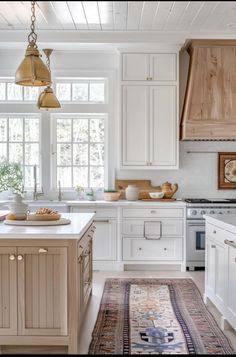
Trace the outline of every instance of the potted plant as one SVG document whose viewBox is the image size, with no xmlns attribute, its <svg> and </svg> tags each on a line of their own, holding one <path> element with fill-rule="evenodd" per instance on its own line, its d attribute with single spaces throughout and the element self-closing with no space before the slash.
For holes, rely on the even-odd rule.
<svg viewBox="0 0 236 357">
<path fill-rule="evenodd" d="M 86 192 L 86 196 L 89 201 L 95 201 L 95 197 L 93 188 L 90 189 L 90 190 Z"/>
<path fill-rule="evenodd" d="M 9 162 L 6 161 L 0 164 L 0 192 L 2 192 L 10 190 L 14 193 L 18 193 L 22 195 L 24 187 L 23 182 L 23 174 L 21 166 L 19 163 Z"/>
<path fill-rule="evenodd" d="M 104 190 L 104 200 L 107 201 L 115 201 L 119 200 L 119 198 L 121 194 L 121 192 L 116 190 L 110 189 L 106 190 Z"/>
</svg>

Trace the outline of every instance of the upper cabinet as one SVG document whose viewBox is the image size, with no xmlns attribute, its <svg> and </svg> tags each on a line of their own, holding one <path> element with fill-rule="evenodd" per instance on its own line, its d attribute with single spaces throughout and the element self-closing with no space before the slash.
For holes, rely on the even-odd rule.
<svg viewBox="0 0 236 357">
<path fill-rule="evenodd" d="M 122 69 L 123 67 L 122 76 L 122 80 L 151 81 L 175 81 L 177 78 L 177 63 L 176 54 L 172 53 L 149 54 L 141 53 L 124 53 L 122 59 Z"/>
<path fill-rule="evenodd" d="M 181 122 L 181 131 L 180 136 L 182 140 L 235 140 L 236 136 L 236 72 L 235 68 L 236 58 L 236 40 L 192 40 L 187 42 L 185 48 L 190 57 L 188 76 Z"/>
<path fill-rule="evenodd" d="M 122 58 L 121 107 L 121 169 L 178 169 L 178 60 L 177 53 L 158 53 L 154 54 L 138 53 L 123 53 Z"/>
</svg>

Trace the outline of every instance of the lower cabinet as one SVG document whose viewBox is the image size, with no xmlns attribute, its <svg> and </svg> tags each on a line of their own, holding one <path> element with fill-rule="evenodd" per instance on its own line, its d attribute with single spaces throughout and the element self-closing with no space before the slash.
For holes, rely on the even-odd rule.
<svg viewBox="0 0 236 357">
<path fill-rule="evenodd" d="M 229 247 L 228 250 L 227 258 L 228 262 L 228 278 L 227 291 L 226 306 L 226 310 L 225 314 L 227 319 L 229 322 L 234 328 L 236 331 L 236 245 L 233 249 L 233 247 Z M 236 239 L 235 242 L 236 244 Z"/>
<path fill-rule="evenodd" d="M 0 326 L 0 335 L 68 335 L 67 322 L 67 248 L 59 247 L 20 247 L 8 248 L 2 247 L 0 250 L 0 258 L 1 262 L 0 266 L 1 286 L 1 299 L 0 303 L 2 320 Z M 60 293 L 64 290 L 64 294 Z"/>
<path fill-rule="evenodd" d="M 115 219 L 106 219 L 102 220 L 97 220 L 94 222 L 96 229 L 93 240 L 93 259 L 96 261 L 112 261 L 116 260 L 117 232 L 116 233 L 117 227 L 117 223 Z"/>
</svg>

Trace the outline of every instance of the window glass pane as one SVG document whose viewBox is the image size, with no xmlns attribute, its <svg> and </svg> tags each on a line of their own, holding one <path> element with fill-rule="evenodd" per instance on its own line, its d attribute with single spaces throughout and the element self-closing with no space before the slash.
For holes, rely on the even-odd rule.
<svg viewBox="0 0 236 357">
<path fill-rule="evenodd" d="M 7 141 L 7 119 L 5 118 L 0 118 L 0 141 Z"/>
<path fill-rule="evenodd" d="M 33 166 L 25 166 L 25 187 L 33 187 L 34 185 L 34 179 L 33 170 Z M 37 184 L 39 181 L 38 176 L 39 170 L 37 166 L 37 168 Z"/>
<path fill-rule="evenodd" d="M 57 170 L 57 182 L 60 181 L 61 183 L 61 187 L 72 187 L 71 176 L 71 167 L 58 167 Z"/>
<path fill-rule="evenodd" d="M 60 142 L 70 142 L 71 140 L 71 120 L 69 119 L 57 119 L 57 141 Z"/>
<path fill-rule="evenodd" d="M 97 142 L 103 142 L 104 140 L 104 119 L 91 119 L 90 122 L 90 141 Z"/>
<path fill-rule="evenodd" d="M 35 143 L 33 144 L 25 144 L 25 163 L 26 165 L 30 165 L 39 164 L 39 144 Z"/>
<path fill-rule="evenodd" d="M 12 162 L 17 162 L 23 164 L 23 144 L 18 143 L 14 144 L 10 143 L 9 146 L 9 161 Z"/>
<path fill-rule="evenodd" d="M 71 144 L 57 144 L 57 164 L 60 165 L 64 165 L 66 166 L 71 165 Z"/>
<path fill-rule="evenodd" d="M 6 100 L 6 83 L 0 83 L 0 100 Z"/>
<path fill-rule="evenodd" d="M 95 188 L 100 187 L 104 187 L 104 167 L 91 167 L 90 170 L 90 187 L 94 187 Z"/>
<path fill-rule="evenodd" d="M 0 162 L 2 162 L 6 160 L 7 160 L 7 144 L 5 143 L 0 143 Z"/>
<path fill-rule="evenodd" d="M 73 147 L 73 164 L 76 165 L 88 165 L 88 145 L 86 144 L 74 144 Z"/>
<path fill-rule="evenodd" d="M 90 149 L 90 164 L 93 165 L 103 165 L 104 163 L 104 144 L 91 144 Z"/>
<path fill-rule="evenodd" d="M 9 141 L 23 141 L 23 118 L 9 118 Z"/>
<path fill-rule="evenodd" d="M 22 86 L 14 84 L 15 83 L 7 83 L 7 94 L 8 100 L 14 100 L 18 101 L 23 99 L 22 93 L 23 89 Z"/>
<path fill-rule="evenodd" d="M 70 101 L 71 99 L 71 84 L 69 83 L 57 83 L 56 86 L 56 95 L 58 99 L 59 100 Z"/>
<path fill-rule="evenodd" d="M 104 83 L 90 83 L 90 92 L 89 101 L 100 102 L 104 102 Z"/>
<path fill-rule="evenodd" d="M 75 101 L 88 101 L 88 83 L 73 83 L 72 86 L 72 100 Z"/>
<path fill-rule="evenodd" d="M 39 88 L 37 87 L 24 86 L 24 100 L 27 101 L 33 101 L 37 100 L 39 93 Z"/>
<path fill-rule="evenodd" d="M 25 141 L 39 141 L 39 119 L 29 118 L 25 118 Z"/>
<path fill-rule="evenodd" d="M 78 185 L 84 187 L 88 187 L 88 167 L 74 167 L 73 170 L 73 185 L 74 187 Z"/>
<path fill-rule="evenodd" d="M 73 119 L 73 141 L 77 142 L 86 141 L 87 143 L 88 139 L 88 119 Z"/>
</svg>

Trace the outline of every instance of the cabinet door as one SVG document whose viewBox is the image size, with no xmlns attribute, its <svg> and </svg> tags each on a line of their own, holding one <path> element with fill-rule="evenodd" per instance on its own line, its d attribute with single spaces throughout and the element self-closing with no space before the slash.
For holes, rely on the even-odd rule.
<svg viewBox="0 0 236 357">
<path fill-rule="evenodd" d="M 151 90 L 150 99 L 150 160 L 152 165 L 161 166 L 177 166 L 177 134 L 176 95 L 176 86 L 153 86 L 149 89 Z"/>
<path fill-rule="evenodd" d="M 176 78 L 177 67 L 176 58 L 176 54 L 170 53 L 168 54 L 151 54 L 150 57 L 150 76 L 153 80 L 174 81 L 178 78 Z"/>
<path fill-rule="evenodd" d="M 17 335 L 17 269 L 16 252 L 16 248 L 6 247 L 0 247 L 0 335 Z"/>
<path fill-rule="evenodd" d="M 206 242 L 206 280 L 205 284 L 206 288 L 205 289 L 207 293 L 210 297 L 214 296 L 215 292 L 215 274 L 216 252 L 216 248 L 215 243 L 214 243 L 210 240 L 207 239 Z"/>
<path fill-rule="evenodd" d="M 226 305 L 227 303 L 227 318 L 230 323 L 233 327 L 235 330 L 236 328 L 236 249 L 229 246 L 228 251 L 228 283 L 227 296 L 227 300 Z"/>
<path fill-rule="evenodd" d="M 18 252 L 18 335 L 68 335 L 67 326 L 67 248 L 61 247 L 19 247 Z"/>
<path fill-rule="evenodd" d="M 102 220 L 100 221 L 95 221 L 94 223 L 96 227 L 93 238 L 93 259 L 99 261 L 109 261 L 116 260 L 116 249 L 117 241 L 116 224 L 116 220 Z"/>
<path fill-rule="evenodd" d="M 148 140 L 149 132 L 149 90 L 147 86 L 123 86 L 123 134 L 122 138 L 123 142 L 123 165 L 142 166 L 146 166 L 149 158 L 149 144 Z"/>
<path fill-rule="evenodd" d="M 149 69 L 149 54 L 146 54 L 138 53 L 136 54 L 123 54 L 123 80 L 148 80 L 149 74 L 150 76 Z"/>
</svg>

